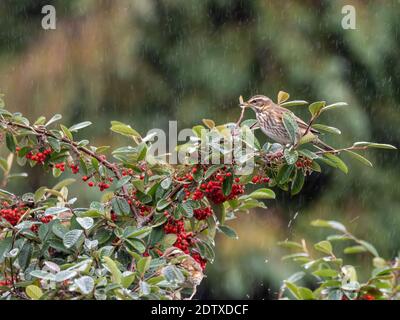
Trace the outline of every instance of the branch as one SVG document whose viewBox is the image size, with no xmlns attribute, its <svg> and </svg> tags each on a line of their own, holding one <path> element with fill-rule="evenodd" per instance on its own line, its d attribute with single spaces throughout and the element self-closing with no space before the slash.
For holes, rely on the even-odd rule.
<svg viewBox="0 0 400 320">
<path fill-rule="evenodd" d="M 0 120 L 2 122 L 6 125 L 10 127 L 16 127 L 28 130 L 39 136 L 43 135 L 47 137 L 51 137 L 67 144 L 73 149 L 80 151 L 88 156 L 96 159 L 100 163 L 114 173 L 115 177 L 119 180 L 121 180 L 122 176 L 118 167 L 117 163 L 112 163 L 97 154 L 86 147 L 80 146 L 75 142 L 65 137 L 59 138 L 47 130 L 43 128 L 37 128 L 22 124 L 10 121 Z M 130 203 L 130 207 L 138 223 L 142 223 L 142 218 L 134 205 Z M 125 199 L 130 199 L 126 186 L 122 186 L 122 191 Z"/>
</svg>

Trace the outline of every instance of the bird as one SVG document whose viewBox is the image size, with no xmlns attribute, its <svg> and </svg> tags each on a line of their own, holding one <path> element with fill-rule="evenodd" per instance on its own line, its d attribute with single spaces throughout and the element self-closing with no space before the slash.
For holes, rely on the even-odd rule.
<svg viewBox="0 0 400 320">
<path fill-rule="evenodd" d="M 185 288 L 191 288 L 194 290 L 188 299 L 191 300 L 196 293 L 198 284 L 199 285 L 204 277 L 203 270 L 200 264 L 190 255 L 185 253 L 180 249 L 176 247 L 168 247 L 164 252 L 162 256 L 166 261 L 170 265 L 174 265 L 180 269 L 185 276 L 185 280 L 180 287 Z"/>
<path fill-rule="evenodd" d="M 255 112 L 258 126 L 267 137 L 283 145 L 288 145 L 292 143 L 290 136 L 284 125 L 283 116 L 286 113 L 290 113 L 295 120 L 298 126 L 298 131 L 296 134 L 296 141 L 298 142 L 306 133 L 311 135 L 311 142 L 314 146 L 323 151 L 334 151 L 334 148 L 333 148 L 322 141 L 318 138 L 319 131 L 311 127 L 301 119 L 295 115 L 289 110 L 280 106 L 272 101 L 271 99 L 264 95 L 255 95 L 246 102 L 241 103 L 241 108 L 250 107 Z"/>
</svg>

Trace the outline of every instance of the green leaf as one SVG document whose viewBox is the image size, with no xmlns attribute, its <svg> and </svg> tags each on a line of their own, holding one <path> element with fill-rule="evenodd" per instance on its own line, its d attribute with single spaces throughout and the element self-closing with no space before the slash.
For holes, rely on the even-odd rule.
<svg viewBox="0 0 400 320">
<path fill-rule="evenodd" d="M 70 211 L 70 209 L 66 207 L 50 207 L 45 210 L 45 214 L 46 216 L 51 215 L 57 215 L 64 212 Z"/>
<path fill-rule="evenodd" d="M 33 247 L 31 243 L 30 242 L 26 242 L 23 246 L 18 256 L 18 263 L 20 266 L 22 270 L 24 270 L 28 267 L 32 257 Z"/>
<path fill-rule="evenodd" d="M 293 101 L 288 101 L 281 104 L 279 104 L 283 107 L 301 106 L 307 105 L 308 103 L 307 101 L 303 100 L 291 100 Z"/>
<path fill-rule="evenodd" d="M 60 152 L 61 148 L 60 142 L 56 139 L 52 137 L 48 137 L 48 141 L 53 150 L 57 152 Z"/>
<path fill-rule="evenodd" d="M 145 227 L 137 228 L 133 226 L 129 226 L 124 229 L 123 234 L 122 236 L 125 238 L 136 238 L 140 239 L 145 237 L 152 232 L 152 227 L 147 226 Z"/>
<path fill-rule="evenodd" d="M 257 120 L 255 119 L 247 119 L 243 121 L 242 121 L 240 125 L 241 127 L 248 126 L 246 127 L 251 128 L 257 124 Z"/>
<path fill-rule="evenodd" d="M 161 211 L 166 208 L 171 204 L 171 201 L 170 201 L 166 199 L 160 199 L 162 200 L 158 201 L 156 207 L 157 211 Z"/>
<path fill-rule="evenodd" d="M 3 263 L 5 257 L 4 255 L 10 251 L 12 246 L 12 244 L 13 242 L 11 237 L 10 237 L 0 240 L 0 263 Z"/>
<path fill-rule="evenodd" d="M 94 222 L 93 218 L 89 217 L 77 217 L 76 220 L 83 229 L 87 230 L 91 228 L 94 224 Z"/>
<path fill-rule="evenodd" d="M 114 198 L 111 200 L 111 204 L 114 211 L 117 215 L 128 215 L 130 212 L 130 208 L 129 204 L 126 199 L 122 198 Z"/>
<path fill-rule="evenodd" d="M 122 278 L 121 283 L 124 288 L 127 288 L 134 282 L 136 274 L 133 272 L 127 271 L 123 273 L 123 277 Z"/>
<path fill-rule="evenodd" d="M 164 190 L 168 190 L 170 188 L 172 181 L 173 180 L 169 177 L 165 178 L 165 179 L 161 181 L 160 185 Z"/>
<path fill-rule="evenodd" d="M 192 128 L 192 130 L 198 138 L 201 138 L 202 134 L 205 134 L 206 130 L 206 128 L 205 127 L 201 125 L 197 125 Z"/>
<path fill-rule="evenodd" d="M 46 192 L 47 188 L 48 187 L 43 186 L 36 190 L 34 196 L 34 200 L 35 202 L 39 202 L 44 196 Z"/>
<path fill-rule="evenodd" d="M 340 107 L 348 106 L 349 105 L 345 102 L 338 102 L 336 103 L 335 103 L 328 105 L 323 108 L 321 112 L 322 112 L 332 109 Z"/>
<path fill-rule="evenodd" d="M 343 252 L 346 254 L 356 254 L 364 252 L 368 251 L 367 250 L 364 246 L 359 245 L 357 246 L 346 247 Z"/>
<path fill-rule="evenodd" d="M 301 298 L 301 296 L 299 292 L 299 287 L 298 287 L 294 284 L 290 282 L 286 281 L 284 281 L 285 286 L 286 286 L 296 299 L 300 300 Z"/>
<path fill-rule="evenodd" d="M 298 150 L 298 153 L 303 156 L 312 160 L 313 160 L 319 157 L 317 154 L 307 149 L 300 149 L 302 150 Z"/>
<path fill-rule="evenodd" d="M 43 293 L 42 291 L 38 286 L 34 285 L 30 285 L 26 287 L 25 291 L 28 297 L 32 299 L 33 300 L 38 300 L 42 297 Z"/>
<path fill-rule="evenodd" d="M 302 171 L 301 170 L 297 170 L 294 179 L 292 180 L 291 189 L 291 194 L 292 196 L 298 194 L 301 190 L 303 187 L 305 181 L 305 177 Z"/>
<path fill-rule="evenodd" d="M 87 295 L 93 291 L 95 283 L 93 278 L 89 276 L 83 276 L 79 278 L 74 280 L 75 285 L 78 287 L 82 294 Z"/>
<path fill-rule="evenodd" d="M 303 246 L 299 243 L 291 241 L 280 241 L 282 242 L 278 242 L 278 244 L 279 246 L 291 249 L 298 249 L 303 250 Z"/>
<path fill-rule="evenodd" d="M 108 256 L 104 256 L 103 259 L 106 265 L 112 276 L 112 279 L 113 283 L 118 284 L 120 284 L 122 280 L 122 276 L 121 272 L 114 261 L 109 257 Z"/>
<path fill-rule="evenodd" d="M 363 240 L 358 240 L 357 242 L 365 248 L 373 255 L 376 257 L 379 257 L 379 255 L 377 251 L 373 245 Z"/>
<path fill-rule="evenodd" d="M 323 156 L 327 158 L 336 165 L 336 167 L 346 174 L 348 173 L 348 168 L 347 166 L 339 157 L 329 153 L 323 154 L 325 155 Z"/>
<path fill-rule="evenodd" d="M 70 248 L 76 244 L 83 234 L 83 231 L 78 229 L 74 229 L 66 233 L 63 238 L 63 243 L 66 248 Z"/>
<path fill-rule="evenodd" d="M 205 174 L 205 177 L 203 178 L 207 179 L 212 176 L 215 172 L 224 167 L 224 165 L 223 164 L 220 164 L 216 165 L 211 165 L 207 170 Z"/>
<path fill-rule="evenodd" d="M 314 246 L 315 249 L 326 254 L 332 255 L 332 246 L 330 242 L 326 240 L 323 240 L 323 241 L 316 243 Z"/>
<path fill-rule="evenodd" d="M 146 271 L 147 271 L 150 266 L 151 258 L 149 255 L 148 257 L 144 257 L 140 259 L 137 263 L 137 270 L 142 277 Z"/>
<path fill-rule="evenodd" d="M 318 101 L 309 105 L 309 110 L 313 118 L 318 117 L 321 112 L 322 108 L 324 108 L 326 104 L 326 102 L 324 101 Z"/>
<path fill-rule="evenodd" d="M 233 179 L 233 175 L 232 175 L 228 177 L 225 177 L 225 181 L 224 179 L 222 189 L 224 195 L 227 196 L 231 193 L 232 189 Z"/>
<path fill-rule="evenodd" d="M 73 136 L 72 134 L 66 126 L 62 125 L 60 125 L 60 127 L 65 136 L 66 137 L 70 140 L 73 140 Z"/>
<path fill-rule="evenodd" d="M 356 159 L 367 166 L 372 167 L 373 167 L 373 165 L 369 160 L 357 153 L 349 150 L 345 150 L 350 156 Z"/>
<path fill-rule="evenodd" d="M 276 196 L 273 190 L 266 188 L 261 188 L 259 189 L 258 189 L 246 196 L 246 198 L 259 199 L 275 199 Z"/>
<path fill-rule="evenodd" d="M 121 188 L 121 187 L 130 182 L 131 178 L 131 176 L 127 176 L 123 177 L 119 180 L 117 182 L 115 186 L 116 188 L 117 189 Z"/>
<path fill-rule="evenodd" d="M 323 277 L 330 278 L 337 277 L 339 275 L 338 271 L 331 269 L 321 269 L 313 272 L 313 276 L 314 275 L 318 277 Z"/>
<path fill-rule="evenodd" d="M 69 128 L 69 131 L 73 132 L 77 132 L 79 130 L 89 126 L 93 123 L 89 121 L 85 121 L 74 125 Z"/>
<path fill-rule="evenodd" d="M 46 127 L 55 122 L 61 119 L 63 117 L 59 114 L 55 114 L 45 125 Z"/>
<path fill-rule="evenodd" d="M 236 234 L 235 230 L 229 227 L 230 226 L 223 225 L 219 225 L 218 228 L 221 231 L 226 235 L 231 238 L 238 239 L 238 235 Z"/>
<path fill-rule="evenodd" d="M 16 140 L 14 136 L 8 132 L 6 134 L 6 145 L 9 151 L 13 152 L 13 154 L 16 150 Z"/>
<path fill-rule="evenodd" d="M 297 141 L 298 125 L 294 117 L 293 113 L 289 112 L 287 112 L 283 114 L 283 123 L 286 130 L 290 138 L 291 142 L 293 145 L 296 144 Z"/>
<path fill-rule="evenodd" d="M 336 221 L 330 221 L 318 219 L 311 222 L 311 225 L 317 227 L 325 227 L 337 230 L 345 233 L 347 232 L 346 227 L 342 224 Z"/>
<path fill-rule="evenodd" d="M 341 133 L 342 132 L 338 129 L 334 127 L 328 126 L 321 124 L 314 124 L 313 123 L 312 128 L 329 133 L 336 134 L 340 135 Z"/>
<path fill-rule="evenodd" d="M 178 209 L 182 215 L 188 218 L 189 218 L 193 217 L 194 211 L 193 203 L 190 201 L 189 201 L 182 203 L 178 204 Z"/>
<path fill-rule="evenodd" d="M 292 165 L 295 164 L 298 159 L 298 152 L 295 150 L 285 149 L 284 152 L 284 157 L 288 165 Z"/>
<path fill-rule="evenodd" d="M 276 180 L 279 184 L 283 184 L 287 182 L 289 180 L 292 173 L 295 168 L 295 166 L 294 165 L 290 165 L 284 164 L 279 170 L 277 175 Z"/>
<path fill-rule="evenodd" d="M 125 124 L 120 122 L 114 121 L 112 121 L 111 131 L 112 131 L 125 136 L 140 137 L 140 134 L 135 130 L 128 125 Z"/>
<path fill-rule="evenodd" d="M 315 298 L 313 293 L 310 289 L 303 287 L 299 287 L 298 289 L 298 293 L 302 300 L 314 300 Z"/>
<path fill-rule="evenodd" d="M 389 149 L 394 150 L 398 149 L 394 146 L 389 144 L 384 144 L 369 142 L 357 142 L 352 145 L 355 147 L 363 147 L 374 148 Z"/>
</svg>

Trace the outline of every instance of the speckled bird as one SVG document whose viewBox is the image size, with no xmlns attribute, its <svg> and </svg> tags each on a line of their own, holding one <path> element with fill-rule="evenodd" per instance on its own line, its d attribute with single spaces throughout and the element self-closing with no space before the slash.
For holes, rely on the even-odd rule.
<svg viewBox="0 0 400 320">
<path fill-rule="evenodd" d="M 308 124 L 291 112 L 291 111 L 276 104 L 269 98 L 263 95 L 255 95 L 246 102 L 241 103 L 241 107 L 249 107 L 255 111 L 258 124 L 263 133 L 274 141 L 284 145 L 290 144 L 292 142 L 283 122 L 283 115 L 286 113 L 291 113 L 296 121 L 298 126 L 298 131 L 296 135 L 296 141 L 299 141 L 303 137 L 307 130 Z M 313 128 L 309 128 L 308 132 L 315 136 L 311 138 L 311 143 L 318 148 L 327 151 L 333 151 L 334 149 L 322 141 L 318 137 L 319 131 Z"/>
</svg>

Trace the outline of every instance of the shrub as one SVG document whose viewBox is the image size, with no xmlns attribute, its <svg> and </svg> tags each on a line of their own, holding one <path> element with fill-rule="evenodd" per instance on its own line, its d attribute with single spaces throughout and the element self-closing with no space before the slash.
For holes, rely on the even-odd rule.
<svg viewBox="0 0 400 320">
<path fill-rule="evenodd" d="M 0 263 L 1 273 L 0 294 L 3 299 L 170 299 L 191 298 L 202 279 L 207 263 L 214 260 L 214 238 L 217 231 L 237 239 L 235 232 L 227 223 L 242 212 L 257 207 L 266 208 L 262 200 L 275 198 L 272 187 L 280 188 L 294 195 L 300 192 L 306 176 L 321 169 L 320 162 L 347 172 L 347 166 L 338 156 L 338 151 L 345 151 L 365 164 L 371 165 L 369 161 L 354 151 L 371 147 L 394 148 L 388 145 L 362 142 L 334 152 L 312 151 L 308 138 L 287 146 L 268 143 L 261 146 L 250 128 L 256 121 L 251 119 L 242 121 L 243 111 L 238 122 L 216 126 L 212 120 L 203 120 L 204 125 L 193 127 L 193 137 L 178 149 L 187 153 L 183 163 L 171 165 L 151 154 L 152 135 L 143 137 L 127 124 L 111 121 L 111 130 L 130 139 L 130 145 L 116 148 L 91 146 L 88 140 L 74 141 L 74 133 L 92 124 L 87 121 L 70 126 L 56 125 L 62 116 L 56 115 L 47 121 L 43 116 L 32 123 L 20 113 L 12 113 L 4 109 L 4 102 L 0 100 L 0 133 L 10 153 L 7 159 L 0 158 L 4 186 L 11 179 L 26 174 L 14 174 L 10 172 L 13 159 L 21 166 L 37 166 L 59 178 L 69 171 L 90 188 L 98 188 L 102 193 L 102 197 L 83 208 L 74 206 L 76 199 L 68 188 L 77 181 L 71 178 L 62 179 L 53 187 L 42 186 L 32 193 L 17 195 L 5 190 L 0 190 Z M 321 113 L 345 104 L 326 105 L 324 101 L 310 104 L 311 124 Z M 305 101 L 286 101 L 290 95 L 280 91 L 277 101 L 284 106 L 307 105 Z M 226 160 L 226 155 L 234 155 L 230 162 L 219 164 L 197 163 L 200 154 L 208 159 Z M 294 136 L 295 122 L 288 112 L 287 122 L 288 133 Z M 243 174 L 244 166 L 249 159 L 255 164 L 250 172 Z M 335 128 L 319 125 L 318 129 L 331 133 L 340 133 Z M 230 148 L 220 142 L 222 138 L 235 144 Z M 211 147 L 205 151 L 202 147 L 206 144 Z"/>
<path fill-rule="evenodd" d="M 335 230 L 335 234 L 330 235 L 325 239 L 315 244 L 311 247 L 307 246 L 306 241 L 296 242 L 289 241 L 281 242 L 280 245 L 295 252 L 282 259 L 289 259 L 301 264 L 303 270 L 295 273 L 284 282 L 280 291 L 280 298 L 293 298 L 303 300 L 317 299 L 323 300 L 396 300 L 400 298 L 399 290 L 400 286 L 400 261 L 398 257 L 392 260 L 383 259 L 373 245 L 364 240 L 359 239 L 347 230 L 344 225 L 336 221 L 315 220 L 311 224 L 316 227 L 323 227 Z M 358 279 L 356 267 L 346 263 L 336 254 L 332 244 L 338 242 L 353 243 L 349 246 L 345 246 L 343 254 L 355 254 L 366 253 L 370 255 L 373 268 L 371 275 L 364 283 Z M 310 288 L 295 285 L 306 275 L 311 276 Z"/>
</svg>

